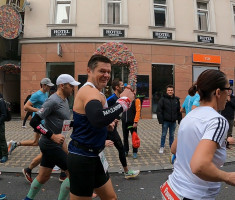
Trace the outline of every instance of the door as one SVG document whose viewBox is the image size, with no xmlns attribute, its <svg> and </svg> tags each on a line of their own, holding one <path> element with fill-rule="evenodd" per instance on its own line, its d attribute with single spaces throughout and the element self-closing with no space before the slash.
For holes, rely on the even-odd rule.
<svg viewBox="0 0 235 200">
<path fill-rule="evenodd" d="M 156 114 L 157 106 L 158 102 L 162 96 L 166 91 L 166 86 L 170 84 L 174 85 L 174 66 L 172 65 L 154 64 L 152 64 L 152 113 L 153 118 L 156 118 Z"/>
</svg>

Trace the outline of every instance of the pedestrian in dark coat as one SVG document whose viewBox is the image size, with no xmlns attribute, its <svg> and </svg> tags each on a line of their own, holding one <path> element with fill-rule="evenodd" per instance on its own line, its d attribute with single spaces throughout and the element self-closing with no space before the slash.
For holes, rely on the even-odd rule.
<svg viewBox="0 0 235 200">
<path fill-rule="evenodd" d="M 166 89 L 166 94 L 164 94 L 162 98 L 159 101 L 157 109 L 157 117 L 160 125 L 161 123 L 162 125 L 161 145 L 160 148 L 159 153 L 163 153 L 164 151 L 165 141 L 168 129 L 169 127 L 169 146 L 171 147 L 172 144 L 174 140 L 174 134 L 176 126 L 177 119 L 179 124 L 182 118 L 182 114 L 180 111 L 180 103 L 179 98 L 174 95 L 174 86 L 172 85 L 168 85 Z"/>
</svg>

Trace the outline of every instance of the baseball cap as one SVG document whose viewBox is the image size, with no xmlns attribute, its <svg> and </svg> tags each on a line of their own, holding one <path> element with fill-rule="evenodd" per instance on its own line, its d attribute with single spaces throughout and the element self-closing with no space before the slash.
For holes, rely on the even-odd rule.
<svg viewBox="0 0 235 200">
<path fill-rule="evenodd" d="M 56 86 L 57 85 L 68 83 L 74 86 L 77 86 L 81 84 L 81 83 L 75 80 L 71 75 L 67 74 L 62 74 L 57 78 L 56 82 Z"/>
<path fill-rule="evenodd" d="M 54 85 L 49 78 L 43 78 L 40 83 L 43 84 L 50 86 L 54 86 Z"/>
</svg>

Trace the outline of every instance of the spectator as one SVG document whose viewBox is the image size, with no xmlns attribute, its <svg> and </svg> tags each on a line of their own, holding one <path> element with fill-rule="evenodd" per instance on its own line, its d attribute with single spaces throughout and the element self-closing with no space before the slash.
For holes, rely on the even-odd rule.
<svg viewBox="0 0 235 200">
<path fill-rule="evenodd" d="M 124 148 L 126 156 L 128 156 L 129 148 L 129 142 L 128 140 L 129 136 L 129 132 L 130 130 L 132 136 L 133 131 L 137 131 L 137 128 L 140 117 L 141 109 L 141 101 L 139 98 L 135 98 L 135 99 L 132 103 L 131 107 L 127 111 L 122 114 L 122 128 L 123 132 Z M 133 158 L 135 159 L 137 158 L 138 148 L 134 148 L 133 146 Z M 127 88 L 131 86 L 127 85 Z"/>
<path fill-rule="evenodd" d="M 231 148 L 229 146 L 228 138 L 230 137 L 230 138 L 232 137 L 232 133 L 234 124 L 234 119 L 235 103 L 235 97 L 231 94 L 229 94 L 227 98 L 227 102 L 226 103 L 225 108 L 221 113 L 221 115 L 225 117 L 227 120 L 229 124 L 229 129 L 227 135 L 227 148 Z"/>
<path fill-rule="evenodd" d="M 6 140 L 5 135 L 5 119 L 7 114 L 6 111 L 6 106 L 2 95 L 0 92 L 0 159 L 1 163 L 5 163 L 8 159 L 8 149 Z"/>
<path fill-rule="evenodd" d="M 163 95 L 163 96 L 159 101 L 157 109 L 157 117 L 160 125 L 161 123 L 162 125 L 161 145 L 160 148 L 159 153 L 164 153 L 164 151 L 165 141 L 168 129 L 169 127 L 169 146 L 171 147 L 172 144 L 174 140 L 174 134 L 176 126 L 176 120 L 178 120 L 178 124 L 179 124 L 182 118 L 182 114 L 180 111 L 180 103 L 179 98 L 174 95 L 174 86 L 172 85 L 168 85 L 166 89 L 166 94 Z"/>
</svg>

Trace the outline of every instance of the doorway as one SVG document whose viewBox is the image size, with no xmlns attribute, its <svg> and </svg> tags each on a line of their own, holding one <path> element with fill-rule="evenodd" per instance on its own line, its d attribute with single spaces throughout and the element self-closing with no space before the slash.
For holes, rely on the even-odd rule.
<svg viewBox="0 0 235 200">
<path fill-rule="evenodd" d="M 56 85 L 56 79 L 57 79 L 59 75 L 64 74 L 68 74 L 74 77 L 74 64 L 73 62 L 69 62 L 67 63 L 47 63 L 47 77 L 51 79 L 52 83 L 54 83 L 56 88 Z M 71 109 L 73 108 L 74 96 L 74 94 L 69 97 L 68 96 L 69 108 Z M 56 90 L 57 89 L 55 88 L 52 89 Z"/>
<path fill-rule="evenodd" d="M 160 99 L 166 91 L 166 86 L 170 84 L 174 85 L 174 66 L 172 65 L 154 64 L 152 64 L 152 118 L 157 118 L 156 114 L 158 101 L 160 100 Z"/>
</svg>

